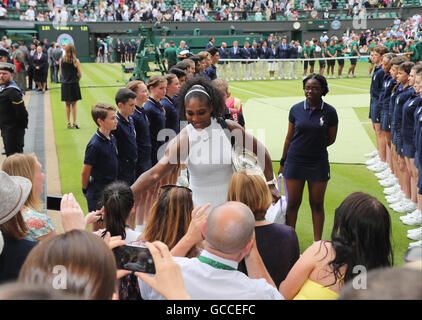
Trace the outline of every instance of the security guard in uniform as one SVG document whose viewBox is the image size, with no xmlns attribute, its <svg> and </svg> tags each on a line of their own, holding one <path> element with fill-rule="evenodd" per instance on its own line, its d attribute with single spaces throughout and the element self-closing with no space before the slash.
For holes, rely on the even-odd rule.
<svg viewBox="0 0 422 320">
<path fill-rule="evenodd" d="M 23 94 L 21 90 L 17 85 L 13 79 L 15 68 L 13 64 L 2 62 L 0 64 L 0 128 L 6 155 L 7 156 L 17 153 L 23 153 L 25 129 L 27 128 L 28 122 L 28 113 L 25 107 L 23 99 Z"/>
</svg>

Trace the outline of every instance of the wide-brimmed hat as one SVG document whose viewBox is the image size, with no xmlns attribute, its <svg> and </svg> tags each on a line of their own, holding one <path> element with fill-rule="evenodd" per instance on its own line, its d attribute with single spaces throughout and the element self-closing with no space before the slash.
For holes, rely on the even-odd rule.
<svg viewBox="0 0 422 320">
<path fill-rule="evenodd" d="M 30 180 L 26 178 L 18 176 L 9 176 L 5 171 L 0 171 L 0 225 L 8 221 L 12 218 L 19 212 L 26 201 L 32 188 L 32 184 Z"/>
</svg>

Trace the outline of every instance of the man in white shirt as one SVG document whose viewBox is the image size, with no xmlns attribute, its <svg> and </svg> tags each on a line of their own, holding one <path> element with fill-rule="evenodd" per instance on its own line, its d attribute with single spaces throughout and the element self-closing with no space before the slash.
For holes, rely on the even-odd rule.
<svg viewBox="0 0 422 320">
<path fill-rule="evenodd" d="M 210 214 L 206 222 L 205 233 L 204 249 L 198 258 L 173 258 L 175 262 L 179 264 L 181 268 L 186 289 L 191 298 L 205 300 L 211 299 L 228 300 L 236 299 L 241 300 L 260 299 L 277 300 L 284 299 L 275 286 L 264 265 L 256 247 L 253 234 L 254 234 L 255 219 L 249 207 L 239 202 L 230 202 L 215 208 Z M 165 299 L 145 283 L 139 279 L 140 291 L 143 299 L 150 300 Z M 244 257 L 249 277 L 237 270 L 238 264 Z"/>
<path fill-rule="evenodd" d="M 25 14 L 28 21 L 35 21 L 35 12 L 32 7 L 33 6 L 28 6 L 30 7 L 26 10 Z"/>
</svg>

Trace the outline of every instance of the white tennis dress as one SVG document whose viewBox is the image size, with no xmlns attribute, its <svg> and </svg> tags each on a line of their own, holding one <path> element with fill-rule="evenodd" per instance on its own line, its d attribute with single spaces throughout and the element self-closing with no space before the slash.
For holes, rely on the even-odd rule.
<svg viewBox="0 0 422 320">
<path fill-rule="evenodd" d="M 221 126 L 215 118 L 211 118 L 211 124 L 207 128 L 199 130 L 195 129 L 191 124 L 186 125 L 189 138 L 189 153 L 188 160 L 186 164 L 189 171 L 189 182 L 192 193 L 193 201 L 195 206 L 200 205 L 211 204 L 211 209 L 228 201 L 227 200 L 228 184 L 233 172 L 231 154 L 231 145 Z"/>
</svg>

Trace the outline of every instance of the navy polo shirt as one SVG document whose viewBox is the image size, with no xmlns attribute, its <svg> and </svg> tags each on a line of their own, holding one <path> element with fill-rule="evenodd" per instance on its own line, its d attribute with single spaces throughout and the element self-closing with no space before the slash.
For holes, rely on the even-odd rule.
<svg viewBox="0 0 422 320">
<path fill-rule="evenodd" d="M 370 88 L 371 104 L 373 103 L 377 103 L 378 101 L 379 96 L 382 89 L 383 82 L 385 73 L 381 66 L 377 66 L 374 68 L 374 72 L 373 74 Z"/>
<path fill-rule="evenodd" d="M 389 106 L 391 94 L 394 87 L 397 83 L 393 78 L 392 78 L 390 73 L 386 73 L 384 76 L 382 93 L 381 93 L 379 102 L 381 106 L 381 111 L 384 112 L 388 112 L 389 110 Z"/>
<path fill-rule="evenodd" d="M 419 154 L 421 154 L 422 150 L 420 144 L 420 137 L 422 125 L 422 98 L 420 102 L 419 100 L 419 104 L 416 108 L 415 113 L 415 120 L 414 124 L 415 124 L 414 132 L 415 142 L 416 152 Z"/>
<path fill-rule="evenodd" d="M 92 178 L 89 184 L 93 183 L 102 185 L 106 185 L 116 180 L 118 176 L 118 154 L 116 140 L 112 133 L 110 135 L 110 139 L 106 138 L 98 129 L 86 147 L 84 164 L 92 166 L 91 175 Z"/>
<path fill-rule="evenodd" d="M 159 131 L 166 128 L 165 109 L 159 101 L 156 101 L 152 98 L 150 96 L 144 106 L 144 109 L 150 121 L 150 133 L 152 149 L 151 150 L 151 155 L 152 165 L 155 165 L 158 161 L 157 154 L 158 150 L 165 141 L 158 141 L 157 139 Z"/>
<path fill-rule="evenodd" d="M 397 132 L 401 131 L 402 125 L 402 115 L 403 107 L 407 100 L 413 95 L 415 91 L 414 91 L 413 87 L 409 86 L 407 86 L 407 87 L 401 90 L 397 95 L 395 100 L 394 115 L 394 128 L 396 132 Z"/>
<path fill-rule="evenodd" d="M 394 130 L 395 120 L 395 111 L 394 113 L 395 108 L 396 98 L 399 93 L 404 89 L 400 83 L 399 85 L 394 92 L 393 91 L 390 98 L 389 109 L 389 114 L 391 118 L 391 128 L 392 132 Z"/>
<path fill-rule="evenodd" d="M 338 125 L 338 117 L 335 108 L 321 100 L 320 106 L 312 111 L 309 106 L 306 100 L 295 105 L 290 109 L 289 116 L 289 122 L 294 123 L 294 133 L 287 154 L 287 161 L 299 159 L 307 161 L 318 160 L 327 155 L 328 128 Z"/>
<path fill-rule="evenodd" d="M 217 79 L 216 65 L 212 65 L 204 71 L 204 75 L 210 79 L 211 81 Z"/>
<path fill-rule="evenodd" d="M 148 153 L 148 157 L 150 160 L 151 146 L 151 142 L 149 124 L 149 120 L 144 109 L 136 106 L 134 114 L 132 116 L 133 121 L 136 134 L 136 141 L 138 153 L 138 162 L 141 155 Z"/>
<path fill-rule="evenodd" d="M 179 110 L 177 106 L 176 97 L 170 98 L 170 97 L 166 95 L 161 101 L 161 103 L 165 110 L 165 116 L 166 122 L 165 127 L 169 129 L 172 129 L 177 135 L 180 131 Z"/>
<path fill-rule="evenodd" d="M 414 117 L 415 111 L 417 107 L 420 103 L 421 99 L 418 93 L 415 92 L 405 103 L 403 106 L 402 115 L 402 134 L 403 142 L 407 144 L 414 144 Z"/>
<path fill-rule="evenodd" d="M 137 160 L 137 151 L 136 134 L 133 120 L 131 116 L 128 116 L 128 121 L 117 111 L 118 124 L 117 129 L 112 132 L 115 135 L 117 144 L 118 154 L 119 161 L 130 161 L 135 164 Z"/>
</svg>

